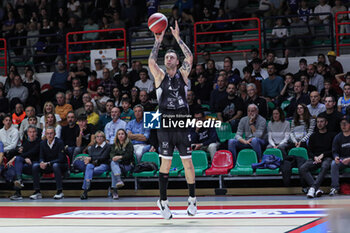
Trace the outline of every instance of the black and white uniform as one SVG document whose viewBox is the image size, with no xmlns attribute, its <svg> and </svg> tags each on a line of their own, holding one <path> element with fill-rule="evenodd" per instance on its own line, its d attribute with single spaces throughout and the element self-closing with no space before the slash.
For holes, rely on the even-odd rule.
<svg viewBox="0 0 350 233">
<path fill-rule="evenodd" d="M 162 82 L 156 91 L 159 107 L 159 111 L 162 115 L 177 115 L 175 114 L 188 115 L 189 113 L 189 109 L 186 97 L 188 88 L 181 74 L 178 70 L 173 78 L 170 78 L 168 74 L 166 74 Z M 172 159 L 174 149 L 175 145 L 179 151 L 181 159 L 191 158 L 191 138 L 189 129 L 183 128 L 160 128 L 157 133 L 160 149 L 160 157 L 164 157 L 166 159 Z M 173 120 L 178 119 L 180 118 L 173 118 Z"/>
</svg>

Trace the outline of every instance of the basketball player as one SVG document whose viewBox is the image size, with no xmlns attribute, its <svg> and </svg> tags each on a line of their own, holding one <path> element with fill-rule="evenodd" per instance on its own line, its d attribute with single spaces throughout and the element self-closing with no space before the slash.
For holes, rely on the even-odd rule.
<svg viewBox="0 0 350 233">
<path fill-rule="evenodd" d="M 155 84 L 160 113 L 168 115 L 182 114 L 189 115 L 188 105 L 186 99 L 188 84 L 188 76 L 192 67 L 193 57 L 190 50 L 181 39 L 178 23 L 175 21 L 175 29 L 170 28 L 173 35 L 185 56 L 182 66 L 178 70 L 179 58 L 174 50 L 168 50 L 165 55 L 164 61 L 166 69 L 165 73 L 157 64 L 158 52 L 164 36 L 165 30 L 160 34 L 155 34 L 155 43 L 148 61 L 149 68 L 155 80 Z M 159 129 L 157 133 L 160 147 L 160 156 L 162 160 L 159 172 L 159 177 L 160 199 L 156 202 L 164 219 L 171 219 L 172 215 L 168 205 L 167 194 L 167 188 L 169 172 L 175 145 L 179 151 L 180 155 L 185 171 L 185 175 L 189 190 L 187 214 L 193 217 L 197 212 L 195 192 L 195 176 L 194 169 L 191 157 L 191 147 L 189 130 L 184 128 L 167 128 L 165 129 Z"/>
</svg>

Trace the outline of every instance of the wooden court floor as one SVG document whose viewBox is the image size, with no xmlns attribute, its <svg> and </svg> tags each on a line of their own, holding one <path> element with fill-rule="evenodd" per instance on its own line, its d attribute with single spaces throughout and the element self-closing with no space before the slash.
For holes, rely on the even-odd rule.
<svg viewBox="0 0 350 233">
<path fill-rule="evenodd" d="M 162 220 L 155 204 L 157 197 L 123 197 L 116 201 L 108 198 L 94 197 L 82 202 L 79 198 L 66 198 L 58 201 L 48 197 L 41 200 L 32 201 L 27 198 L 21 201 L 12 201 L 2 198 L 0 200 L 0 226 L 1 232 L 29 233 L 34 232 L 56 233 L 60 232 L 74 232 L 95 233 L 99 231 L 104 233 L 115 232 L 135 232 L 139 233 L 148 232 L 188 232 L 192 233 L 201 232 L 257 232 L 261 233 L 284 232 L 350 232 L 350 214 L 346 211 L 350 210 L 350 196 L 329 197 L 325 196 L 317 199 L 308 199 L 304 196 L 298 195 L 278 195 L 274 196 L 204 196 L 198 197 L 198 213 L 194 218 L 186 215 L 186 196 L 169 196 L 170 205 L 174 218 L 170 220 Z"/>
</svg>

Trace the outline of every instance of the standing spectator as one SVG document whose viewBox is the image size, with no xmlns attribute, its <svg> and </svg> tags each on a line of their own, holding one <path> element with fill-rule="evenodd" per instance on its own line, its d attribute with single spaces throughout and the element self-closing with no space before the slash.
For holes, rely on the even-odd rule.
<svg viewBox="0 0 350 233">
<path fill-rule="evenodd" d="M 349 144 L 350 140 L 350 117 L 348 116 L 344 116 L 344 117 L 341 121 L 341 132 L 336 135 L 333 141 L 332 150 L 334 160 L 332 161 L 331 166 L 331 178 L 332 182 L 331 187 L 332 187 L 329 194 L 331 196 L 337 195 L 339 191 L 339 171 L 344 169 L 345 168 L 350 166 L 350 148 Z"/>
<path fill-rule="evenodd" d="M 113 190 L 113 199 L 117 199 L 119 198 L 117 190 L 125 185 L 121 179 L 121 175 L 127 173 L 125 172 L 131 171 L 134 167 L 133 162 L 134 164 L 134 148 L 131 142 L 126 133 L 125 129 L 119 129 L 116 134 L 113 145 L 111 145 L 111 150 L 110 157 L 111 161 L 110 165 L 112 174 L 111 173 L 112 182 L 111 186 Z"/>
<path fill-rule="evenodd" d="M 117 87 L 117 84 L 115 80 L 110 77 L 110 72 L 108 68 L 103 68 L 103 78 L 100 84 L 100 85 L 104 87 L 104 92 L 108 97 L 112 97 L 113 96 L 112 94 L 113 88 Z"/>
<path fill-rule="evenodd" d="M 316 119 L 317 116 L 321 113 L 327 110 L 324 104 L 320 103 L 320 96 L 318 92 L 317 91 L 313 91 L 312 93 L 311 91 L 310 97 L 311 103 L 308 105 L 307 106 L 312 117 Z"/>
<path fill-rule="evenodd" d="M 280 145 L 282 145 L 288 142 L 290 131 L 290 123 L 287 121 L 285 119 L 284 113 L 281 108 L 275 108 L 272 113 L 272 117 L 270 122 L 269 122 L 267 126 L 268 136 L 268 144 L 267 148 L 276 148 L 280 149 Z"/>
<path fill-rule="evenodd" d="M 151 80 L 149 78 L 147 69 L 144 68 L 140 70 L 139 74 L 140 80 L 138 80 L 135 84 L 135 86 L 139 88 L 141 91 L 144 90 L 148 93 L 149 93 L 153 90 L 154 86 L 154 82 Z"/>
<path fill-rule="evenodd" d="M 142 155 L 146 152 L 148 152 L 151 147 L 148 143 L 147 144 L 150 134 L 150 130 L 146 128 L 143 127 L 144 122 L 143 121 L 143 107 L 140 105 L 136 105 L 133 110 L 134 110 L 135 115 L 135 119 L 132 120 L 127 124 L 126 129 L 127 134 L 132 143 L 134 148 L 134 152 L 139 163 L 141 161 Z"/>
<path fill-rule="evenodd" d="M 266 100 L 265 99 L 258 96 L 257 93 L 257 89 L 255 85 L 256 84 L 250 83 L 247 86 L 247 93 L 249 97 L 245 104 L 246 105 L 245 108 L 249 108 L 247 107 L 251 104 L 255 104 L 258 107 L 259 111 L 259 115 L 265 118 L 266 119 L 268 113 L 267 104 Z M 245 113 L 244 115 L 246 115 Z"/>
<path fill-rule="evenodd" d="M 109 156 L 111 149 L 110 145 L 106 141 L 105 134 L 101 131 L 97 131 L 95 134 L 95 143 L 88 148 L 88 156 L 83 156 L 83 160 L 77 159 L 74 161 L 73 166 L 80 171 L 84 172 L 84 180 L 82 188 L 84 190 L 80 197 L 81 200 L 84 200 L 88 198 L 88 191 L 90 191 L 91 186 L 91 182 L 94 175 L 100 175 L 109 170 Z"/>
<path fill-rule="evenodd" d="M 67 115 L 67 125 L 62 127 L 61 134 L 61 138 L 64 142 L 65 150 L 71 160 L 71 162 L 73 158 L 80 153 L 81 153 L 81 148 L 77 146 L 77 138 L 80 130 L 78 125 L 76 123 L 76 118 L 74 112 L 70 111 Z"/>
<path fill-rule="evenodd" d="M 14 86 L 10 88 L 7 94 L 7 98 L 9 99 L 10 103 L 10 109 L 14 109 L 15 105 L 18 103 L 20 103 L 25 104 L 27 100 L 28 96 L 28 89 L 24 86 L 22 84 L 22 80 L 20 76 L 19 75 L 15 75 L 13 83 L 14 83 Z"/>
<path fill-rule="evenodd" d="M 347 110 L 348 106 L 350 106 L 350 84 L 345 84 L 344 87 L 344 95 L 338 99 L 337 107 L 338 105 L 338 111 L 345 115 Z"/>
<path fill-rule="evenodd" d="M 50 126 L 46 129 L 45 136 L 46 134 L 46 139 L 40 142 L 40 156 L 39 163 L 34 163 L 32 168 L 33 176 L 33 187 L 35 191 L 33 195 L 30 196 L 30 199 L 41 199 L 42 195 L 40 191 L 40 173 L 54 173 L 56 184 L 57 193 L 52 197 L 55 199 L 61 199 L 64 197 L 62 183 L 62 173 L 67 170 L 67 161 L 66 157 L 64 153 L 64 145 L 62 140 L 55 137 L 55 128 Z"/>
<path fill-rule="evenodd" d="M 65 126 L 68 124 L 66 119 L 68 112 L 74 111 L 73 110 L 72 105 L 69 104 L 65 102 L 65 94 L 61 92 L 58 92 L 56 95 L 57 105 L 55 108 L 55 113 L 59 115 L 61 119 L 60 124 L 61 126 Z"/>
<path fill-rule="evenodd" d="M 218 79 L 217 80 L 218 89 L 214 89 L 211 93 L 210 100 L 210 105 L 211 111 L 215 112 L 219 111 L 218 110 L 219 105 L 223 99 L 227 97 L 226 87 L 227 85 L 227 80 L 223 75 L 219 75 Z"/>
<path fill-rule="evenodd" d="M 36 127 L 32 125 L 28 127 L 27 134 L 28 140 L 24 141 L 22 147 L 20 147 L 19 152 L 14 158 L 8 162 L 9 166 L 14 160 L 14 166 L 16 173 L 16 177 L 14 183 L 15 189 L 16 191 L 14 195 L 9 198 L 12 200 L 22 200 L 21 190 L 24 186 L 22 179 L 22 173 L 29 175 L 33 174 L 32 173 L 32 165 L 39 162 L 40 144 L 40 136 L 38 136 Z"/>
<path fill-rule="evenodd" d="M 259 115 L 259 111 L 258 107 L 254 104 L 250 104 L 247 110 L 248 114 L 245 118 L 244 116 L 239 123 L 237 132 L 235 138 L 228 141 L 228 150 L 232 153 L 234 161 L 238 160 L 237 159 L 237 150 L 248 148 L 252 148 L 256 153 L 260 161 L 262 157 L 262 149 L 266 144 L 266 121 L 263 117 Z M 243 138 L 243 134 L 245 134 L 245 138 Z"/>
<path fill-rule="evenodd" d="M 340 112 L 335 109 L 336 101 L 336 99 L 332 96 L 327 96 L 325 99 L 325 105 L 326 111 L 321 114 L 324 114 L 327 120 L 327 131 L 339 133 L 340 131 L 340 122 L 343 116 Z"/>
<path fill-rule="evenodd" d="M 201 127 L 197 128 L 198 127 L 191 129 L 191 134 L 192 150 L 203 150 L 209 153 L 212 160 L 217 149 L 218 145 L 219 146 L 217 134 L 215 128 L 207 128 Z M 200 110 L 196 112 L 195 111 L 194 118 L 198 121 L 204 122 L 205 120 L 204 112 Z"/>
<path fill-rule="evenodd" d="M 340 62 L 336 60 L 336 53 L 333 51 L 329 51 L 327 54 L 328 59 L 330 64 L 329 65 L 330 71 L 332 67 L 335 71 L 335 74 L 343 73 L 344 71 L 343 72 L 343 67 L 341 63 Z"/>
<path fill-rule="evenodd" d="M 243 100 L 239 97 L 236 94 L 236 88 L 235 84 L 231 83 L 227 86 L 226 90 L 227 94 L 228 94 L 226 98 L 222 100 L 219 106 L 217 115 L 219 120 L 222 122 L 226 122 L 230 123 L 233 132 L 236 132 L 238 124 L 240 120 L 243 115 L 244 107 Z"/>
<path fill-rule="evenodd" d="M 320 197 L 324 192 L 319 188 L 326 174 L 329 170 L 332 160 L 332 143 L 336 133 L 327 131 L 327 122 L 326 118 L 324 114 L 317 115 L 317 130 L 310 137 L 308 144 L 308 153 L 309 159 L 301 166 L 300 171 L 301 176 L 306 182 L 310 188 L 308 189 L 307 197 L 312 198 L 315 196 Z M 319 174 L 317 176 L 316 181 L 310 172 L 318 169 L 321 169 Z"/>
<path fill-rule="evenodd" d="M 121 113 L 121 112 L 120 108 L 116 107 L 113 107 L 111 111 L 111 115 L 112 121 L 106 124 L 105 129 L 104 127 L 104 132 L 106 136 L 106 139 L 109 144 L 113 144 L 115 137 L 116 133 L 120 128 L 125 129 L 127 124 L 127 123 L 119 118 Z"/>
<path fill-rule="evenodd" d="M 295 96 L 291 99 L 290 104 L 288 107 L 287 113 L 287 117 L 291 117 L 295 113 L 298 104 L 303 104 L 307 105 L 310 104 L 310 99 L 308 95 L 303 92 L 303 83 L 300 81 L 296 81 L 294 84 L 294 90 Z"/>
</svg>

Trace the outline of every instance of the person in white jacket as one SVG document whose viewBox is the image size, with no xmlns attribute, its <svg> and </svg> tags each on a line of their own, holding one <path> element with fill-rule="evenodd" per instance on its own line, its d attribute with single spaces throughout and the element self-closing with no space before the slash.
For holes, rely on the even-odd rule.
<svg viewBox="0 0 350 233">
<path fill-rule="evenodd" d="M 12 119 L 11 115 L 6 115 L 3 120 L 4 127 L 0 130 L 0 140 L 3 144 L 4 145 L 4 149 L 5 157 L 9 160 L 14 156 L 15 156 L 18 151 L 16 149 L 17 145 L 19 141 L 19 133 L 18 129 L 14 126 L 12 124 Z"/>
</svg>

